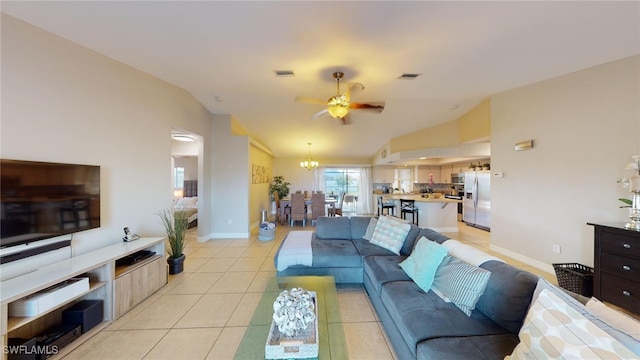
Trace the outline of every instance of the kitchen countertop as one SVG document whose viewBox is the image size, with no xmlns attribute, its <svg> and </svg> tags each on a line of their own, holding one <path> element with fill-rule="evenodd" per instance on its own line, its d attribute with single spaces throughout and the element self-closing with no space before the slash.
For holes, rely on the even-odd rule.
<svg viewBox="0 0 640 360">
<path fill-rule="evenodd" d="M 416 202 L 437 203 L 462 203 L 462 200 L 452 199 L 445 198 L 443 194 L 441 194 L 439 199 L 433 198 L 434 194 L 424 194 L 429 196 L 429 198 L 422 197 L 422 194 L 386 194 L 382 195 L 384 199 L 397 200 L 404 199 L 415 200 Z"/>
</svg>

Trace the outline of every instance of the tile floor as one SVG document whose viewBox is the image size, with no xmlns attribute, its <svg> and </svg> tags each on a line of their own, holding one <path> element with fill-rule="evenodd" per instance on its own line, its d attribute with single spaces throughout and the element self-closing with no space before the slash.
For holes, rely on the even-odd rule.
<svg viewBox="0 0 640 360">
<path fill-rule="evenodd" d="M 286 226 L 278 226 L 275 240 L 265 242 L 257 240 L 257 232 L 247 239 L 217 239 L 202 243 L 195 242 L 195 231 L 190 231 L 186 252 L 185 272 L 169 277 L 169 283 L 155 294 L 65 356 L 64 360 L 79 359 L 185 359 L 232 359 L 255 309 L 267 280 L 276 274 L 272 259 L 279 245 L 291 229 L 302 230 L 299 225 L 293 228 Z M 339 286 L 338 295 L 348 350 L 350 359 L 396 359 L 391 345 L 388 341 L 363 288 L 358 285 Z M 459 233 L 446 234 L 487 252 L 489 244 L 489 233 L 459 223 Z M 555 282 L 555 276 L 506 258 L 508 262 L 545 277 Z"/>
</svg>

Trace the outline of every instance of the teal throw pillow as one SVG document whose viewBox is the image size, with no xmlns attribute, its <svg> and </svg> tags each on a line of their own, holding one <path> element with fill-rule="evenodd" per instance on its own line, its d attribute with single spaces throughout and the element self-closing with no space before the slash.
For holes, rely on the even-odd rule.
<svg viewBox="0 0 640 360">
<path fill-rule="evenodd" d="M 434 281 L 435 274 L 438 267 L 448 253 L 447 249 L 441 245 L 422 236 L 418 241 L 411 255 L 399 264 L 402 268 L 413 281 L 425 292 L 429 291 Z"/>
</svg>

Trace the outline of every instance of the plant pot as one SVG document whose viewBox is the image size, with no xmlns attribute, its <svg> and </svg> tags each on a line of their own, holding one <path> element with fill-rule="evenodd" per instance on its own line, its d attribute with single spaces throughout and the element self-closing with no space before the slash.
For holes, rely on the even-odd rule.
<svg viewBox="0 0 640 360">
<path fill-rule="evenodd" d="M 182 272 L 184 268 L 185 255 L 183 253 L 182 255 L 176 258 L 171 258 L 171 257 L 167 259 L 167 262 L 169 266 L 169 274 L 177 274 Z"/>
</svg>

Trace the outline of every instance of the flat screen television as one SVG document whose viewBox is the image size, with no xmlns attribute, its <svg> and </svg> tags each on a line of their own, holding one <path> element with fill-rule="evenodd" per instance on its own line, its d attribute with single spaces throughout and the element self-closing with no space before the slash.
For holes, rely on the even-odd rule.
<svg viewBox="0 0 640 360">
<path fill-rule="evenodd" d="M 11 247 L 100 227 L 100 166 L 0 159 L 0 209 L 1 213 L 0 236 L 0 248 Z"/>
</svg>

